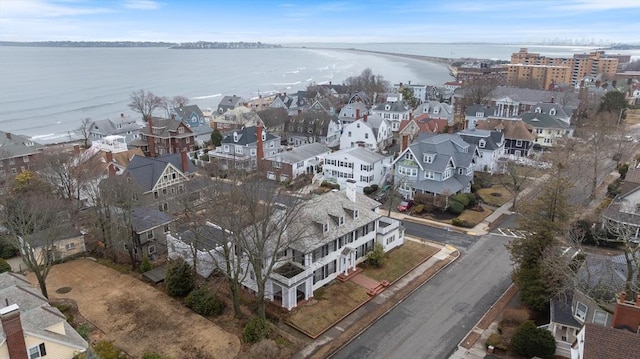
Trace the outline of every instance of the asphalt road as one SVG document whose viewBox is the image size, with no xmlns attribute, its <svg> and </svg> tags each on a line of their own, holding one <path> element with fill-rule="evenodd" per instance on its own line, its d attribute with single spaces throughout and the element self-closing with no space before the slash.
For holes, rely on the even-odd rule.
<svg viewBox="0 0 640 359">
<path fill-rule="evenodd" d="M 417 358 L 448 358 L 468 332 L 507 288 L 511 282 L 510 278 L 511 264 L 506 248 L 507 238 L 488 235 L 477 239 L 475 243 L 466 250 L 458 260 L 434 277 L 334 356 L 339 359 L 376 358 Z"/>
<path fill-rule="evenodd" d="M 403 224 L 405 227 L 405 233 L 412 236 L 423 238 L 440 243 L 452 245 L 461 250 L 466 250 L 478 241 L 478 237 L 475 237 L 453 231 L 448 231 L 405 220 Z"/>
</svg>

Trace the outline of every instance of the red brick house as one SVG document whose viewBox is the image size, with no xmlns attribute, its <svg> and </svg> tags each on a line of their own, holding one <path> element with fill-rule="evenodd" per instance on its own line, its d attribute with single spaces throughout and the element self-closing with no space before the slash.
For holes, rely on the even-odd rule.
<svg viewBox="0 0 640 359">
<path fill-rule="evenodd" d="M 0 182 L 4 179 L 15 175 L 25 170 L 32 169 L 42 155 L 42 150 L 43 146 L 22 135 L 18 135 L 7 132 L 0 131 Z"/>
<path fill-rule="evenodd" d="M 141 130 L 142 140 L 131 144 L 140 147 L 147 156 L 154 157 L 170 154 L 179 153 L 183 151 L 193 151 L 195 144 L 195 140 L 196 134 L 185 124 L 182 121 L 153 117 L 147 121 L 147 127 Z"/>
</svg>

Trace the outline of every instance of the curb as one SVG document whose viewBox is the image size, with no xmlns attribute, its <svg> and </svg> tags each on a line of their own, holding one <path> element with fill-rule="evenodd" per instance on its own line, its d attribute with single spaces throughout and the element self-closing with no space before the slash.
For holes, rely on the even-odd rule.
<svg viewBox="0 0 640 359">
<path fill-rule="evenodd" d="M 461 255 L 460 251 L 457 249 L 450 254 L 446 260 L 448 259 L 449 261 L 423 281 L 413 288 L 401 298 L 393 303 L 394 304 L 382 313 L 382 314 L 375 318 L 365 326 L 359 331 L 353 335 L 344 343 L 338 347 L 334 348 L 327 353 L 326 358 L 331 358 L 339 351 L 351 343 L 363 333 L 394 309 L 400 304 L 407 298 L 414 293 L 452 263 L 456 261 Z M 313 354 L 310 355 L 313 357 Z M 453 258 L 449 258 L 453 256 Z"/>
</svg>

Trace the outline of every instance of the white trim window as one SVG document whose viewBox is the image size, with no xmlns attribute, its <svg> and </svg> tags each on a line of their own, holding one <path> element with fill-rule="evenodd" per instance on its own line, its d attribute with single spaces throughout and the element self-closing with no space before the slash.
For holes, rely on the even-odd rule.
<svg viewBox="0 0 640 359">
<path fill-rule="evenodd" d="M 588 307 L 584 304 L 578 301 L 576 304 L 575 312 L 574 314 L 576 318 L 583 322 L 585 321 L 588 309 Z"/>
<path fill-rule="evenodd" d="M 42 343 L 38 345 L 30 348 L 29 349 L 29 359 L 35 359 L 43 357 L 47 355 L 46 350 L 45 344 L 43 343 Z"/>
<path fill-rule="evenodd" d="M 608 313 L 604 311 L 599 310 L 595 310 L 594 313 L 592 321 L 593 323 L 605 326 L 607 325 Z"/>
</svg>

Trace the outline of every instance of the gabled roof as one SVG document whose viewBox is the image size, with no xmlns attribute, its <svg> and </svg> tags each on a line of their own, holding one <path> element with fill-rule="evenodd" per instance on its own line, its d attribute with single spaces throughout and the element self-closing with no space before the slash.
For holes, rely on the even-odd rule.
<svg viewBox="0 0 640 359">
<path fill-rule="evenodd" d="M 39 293 L 22 275 L 6 272 L 0 274 L 0 298 L 3 298 L 3 307 L 7 301 L 10 305 L 16 304 L 19 309 L 21 322 L 25 335 L 33 336 L 59 343 L 61 345 L 83 352 L 88 348 L 88 343 L 67 323 L 66 318 L 57 308 L 50 306 L 46 298 Z M 61 323 L 64 328 L 64 334 L 45 329 Z M 0 326 L 0 343 L 6 342 L 6 334 Z"/>
<path fill-rule="evenodd" d="M 139 234 L 164 225 L 173 221 L 172 216 L 155 208 L 151 207 L 137 207 L 132 210 L 132 225 L 135 232 Z M 141 238 L 141 242 L 147 238 Z"/>
<path fill-rule="evenodd" d="M 36 248 L 44 246 L 48 246 L 50 243 L 50 236 L 52 236 L 56 239 L 52 242 L 83 236 L 82 232 L 69 224 L 64 224 L 57 227 L 50 228 L 50 229 L 37 232 L 27 236 L 26 237 L 27 240 L 33 248 Z"/>
<path fill-rule="evenodd" d="M 0 159 L 19 157 L 40 152 L 40 150 L 43 146 L 24 136 L 2 131 L 0 131 Z"/>
<path fill-rule="evenodd" d="M 534 105 L 530 108 L 529 112 L 535 112 L 537 108 L 540 108 L 540 112 L 546 114 L 550 114 L 554 109 L 556 113 L 554 116 L 558 118 L 570 118 L 573 113 L 573 108 L 565 107 L 558 103 L 541 102 Z"/>
<path fill-rule="evenodd" d="M 401 120 L 399 128 L 399 132 L 406 132 L 405 130 L 410 123 L 415 124 L 418 128 L 418 133 L 438 133 L 443 132 L 447 129 L 448 123 L 448 119 L 429 119 L 428 114 L 424 114 L 409 120 Z"/>
<path fill-rule="evenodd" d="M 496 131 L 478 129 L 474 128 L 475 129 L 467 129 L 457 132 L 462 138 L 465 142 L 478 146 L 479 149 L 484 150 L 488 150 L 493 151 L 500 148 L 504 146 L 504 137 L 502 132 Z M 481 140 L 485 141 L 484 147 L 479 146 Z"/>
<path fill-rule="evenodd" d="M 327 136 L 329 126 L 331 122 L 338 123 L 338 119 L 335 115 L 331 115 L 324 111 L 315 110 L 311 111 L 303 112 L 294 117 L 290 118 L 287 125 L 294 125 L 293 131 L 286 129 L 288 134 L 300 134 L 304 136 L 314 135 L 317 136 Z M 298 131 L 300 126 L 302 126 L 302 132 Z M 318 129 L 320 129 L 321 133 L 318 133 Z"/>
<path fill-rule="evenodd" d="M 573 311 L 571 305 L 573 295 L 571 294 L 564 300 L 557 298 L 553 298 L 550 302 L 550 322 L 556 323 L 575 328 L 581 328 L 582 324 L 577 321 L 573 315 Z"/>
<path fill-rule="evenodd" d="M 169 165 L 171 165 L 176 168 L 179 173 L 182 173 L 182 155 L 178 153 L 161 156 L 157 158 L 134 156 L 127 167 L 124 175 L 130 175 L 136 182 L 142 191 L 145 192 L 149 191 L 154 188 L 154 187 Z M 197 169 L 195 165 L 188 159 L 188 172 L 183 174 L 185 175 L 195 173 Z"/>
<path fill-rule="evenodd" d="M 583 359 L 597 359 L 606 358 L 629 359 L 637 358 L 638 353 L 640 353 L 640 335 L 626 330 L 607 327 L 591 323 L 586 323 L 583 329 L 584 333 L 584 348 Z"/>
<path fill-rule="evenodd" d="M 148 136 L 161 137 L 165 138 L 174 137 L 193 137 L 193 131 L 181 121 L 172 119 L 168 119 L 156 117 L 152 117 L 151 122 L 152 128 L 158 128 L 162 130 L 156 133 L 150 133 L 148 125 L 141 129 L 141 133 Z M 182 125 L 185 129 L 183 134 L 178 133 L 178 128 Z"/>
<path fill-rule="evenodd" d="M 521 115 L 523 121 L 528 124 L 535 128 L 561 129 L 567 129 L 571 126 L 566 122 L 561 120 L 556 117 L 547 114 L 541 113 L 534 113 L 528 112 Z"/>
<path fill-rule="evenodd" d="M 453 117 L 453 111 L 450 105 L 446 103 L 442 103 L 437 101 L 428 101 L 419 105 L 413 112 L 414 117 L 421 116 L 419 115 L 427 114 L 431 117 Z"/>
<path fill-rule="evenodd" d="M 469 106 L 468 106 L 466 110 L 466 115 L 468 116 L 475 117 L 478 113 L 482 113 L 482 117 L 496 116 L 498 112 L 498 108 L 494 106 L 490 106 L 479 104 L 474 104 Z"/>
<path fill-rule="evenodd" d="M 411 110 L 410 106 L 400 101 L 395 101 L 393 102 L 386 102 L 378 105 L 373 108 L 372 111 L 380 111 L 387 112 L 385 111 L 394 112 L 408 112 Z"/>
<path fill-rule="evenodd" d="M 496 99 L 503 98 L 508 96 L 516 102 L 529 104 L 533 105 L 542 102 L 550 102 L 555 98 L 557 98 L 561 93 L 554 91 L 539 90 L 515 87 L 497 86 L 491 93 L 488 98 Z M 571 98 L 566 106 L 570 108 L 577 108 L 579 101 L 577 98 Z"/>
<path fill-rule="evenodd" d="M 239 102 L 244 101 L 243 97 L 239 97 L 234 95 L 232 96 L 224 96 L 221 100 L 218 106 L 218 109 L 219 113 L 223 113 L 227 110 L 232 109 L 237 107 Z"/>
<path fill-rule="evenodd" d="M 185 105 L 174 108 L 173 107 L 173 111 L 176 115 L 178 120 L 180 120 L 189 119 L 192 113 L 196 114 L 198 118 L 204 118 L 204 115 L 201 110 L 197 105 Z"/>
<path fill-rule="evenodd" d="M 93 121 L 90 125 L 89 132 L 94 133 L 100 134 L 104 136 L 126 133 L 128 131 L 137 131 L 143 127 L 141 123 L 134 119 L 128 116 L 122 115 L 114 119 L 106 119 Z"/>
<path fill-rule="evenodd" d="M 602 302 L 613 302 L 617 293 L 619 293 L 624 290 L 625 286 L 627 267 L 624 254 L 613 256 L 608 256 L 591 254 L 586 257 L 575 278 L 577 287 L 587 295 Z M 631 271 L 637 271 L 634 264 Z M 637 277 L 633 276 L 635 282 Z M 638 285 L 637 281 L 634 286 Z"/>
<path fill-rule="evenodd" d="M 342 117 L 355 118 L 356 113 L 358 109 L 361 117 L 362 116 L 366 114 L 368 114 L 368 109 L 366 105 L 362 102 L 353 102 L 343 106 L 339 114 L 339 117 Z M 346 112 L 353 112 L 354 116 L 354 117 L 348 116 L 347 116 Z"/>
<path fill-rule="evenodd" d="M 256 135 L 257 127 L 255 126 L 250 126 L 242 129 L 231 131 L 225 134 L 225 136 L 221 142 L 223 144 L 227 144 L 244 145 L 242 146 L 257 144 L 257 139 Z M 266 141 L 269 141 L 277 138 L 277 137 L 269 133 L 263 128 L 263 133 L 266 133 Z M 234 141 L 234 134 L 237 134 L 238 141 Z"/>
<path fill-rule="evenodd" d="M 490 130 L 497 130 L 504 133 L 505 139 L 520 140 L 532 142 L 537 136 L 533 133 L 533 127 L 530 125 L 520 120 L 507 120 L 490 118 L 488 119 L 478 121 L 475 126 L 477 129 Z"/>
<path fill-rule="evenodd" d="M 473 160 L 475 147 L 468 144 L 458 134 L 436 134 L 424 133 L 419 137 L 417 141 L 407 147 L 410 149 L 419 165 L 426 171 L 444 172 L 451 161 L 455 167 L 468 167 Z M 431 163 L 424 161 L 423 154 L 433 154 L 435 155 Z M 396 160 L 402 159 L 402 153 Z"/>
<path fill-rule="evenodd" d="M 372 103 L 372 101 L 365 91 L 361 91 L 351 95 L 348 101 L 348 103 L 359 102 L 363 102 L 366 106 L 370 106 Z"/>
<path fill-rule="evenodd" d="M 279 162 L 284 163 L 295 163 L 306 160 L 314 158 L 319 155 L 327 153 L 331 151 L 328 147 L 321 143 L 313 142 L 315 143 L 306 144 L 292 149 L 288 151 L 281 152 L 265 158 L 267 160 Z"/>
</svg>

